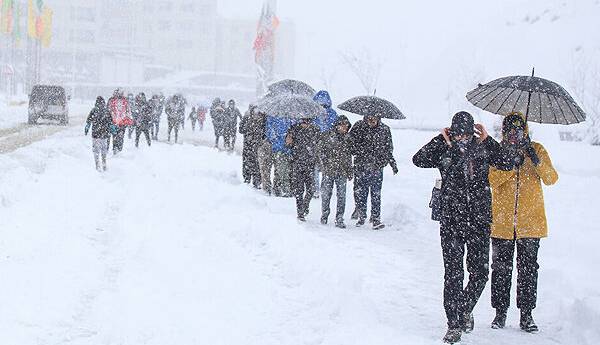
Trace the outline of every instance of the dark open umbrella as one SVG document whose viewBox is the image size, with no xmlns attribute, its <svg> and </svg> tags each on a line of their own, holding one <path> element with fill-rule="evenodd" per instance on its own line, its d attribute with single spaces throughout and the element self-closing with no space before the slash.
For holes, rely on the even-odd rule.
<svg viewBox="0 0 600 345">
<path fill-rule="evenodd" d="M 398 107 L 389 101 L 375 96 L 360 96 L 351 99 L 339 105 L 338 108 L 345 111 L 359 115 L 366 116 L 378 116 L 382 118 L 401 120 L 406 118 L 398 108 Z"/>
<path fill-rule="evenodd" d="M 316 92 L 310 85 L 301 81 L 289 79 L 286 79 L 269 85 L 267 97 L 277 96 L 284 94 L 289 94 L 300 95 L 312 98 Z"/>
<path fill-rule="evenodd" d="M 528 121 L 550 124 L 561 124 L 566 125 L 579 123 L 585 121 L 586 116 L 584 112 L 576 103 L 567 91 L 559 85 L 551 81 L 537 77 L 532 72 L 532 76 L 516 76 L 500 78 L 479 87 L 467 94 L 467 100 L 477 107 L 495 114 L 506 116 L 513 112 L 520 112 L 525 115 Z"/>
<path fill-rule="evenodd" d="M 259 102 L 258 107 L 259 111 L 263 112 L 271 116 L 297 119 L 310 118 L 314 118 L 321 114 L 325 111 L 323 107 L 316 102 L 311 98 L 305 96 L 292 94 L 284 94 L 277 96 L 273 96 L 264 98 Z"/>
</svg>

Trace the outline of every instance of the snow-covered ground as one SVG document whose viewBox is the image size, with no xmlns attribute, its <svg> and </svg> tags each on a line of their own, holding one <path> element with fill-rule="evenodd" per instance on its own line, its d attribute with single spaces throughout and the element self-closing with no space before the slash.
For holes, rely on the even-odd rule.
<svg viewBox="0 0 600 345">
<path fill-rule="evenodd" d="M 386 172 L 383 197 L 383 217 L 389 228 L 379 232 L 354 228 L 344 231 L 318 224 L 319 202 L 313 202 L 308 224 L 296 223 L 293 199 L 270 198 L 241 183 L 241 158 L 205 146 L 212 141 L 210 125 L 202 135 L 185 130 L 184 144 L 170 145 L 162 142 L 136 150 L 129 140 L 122 155 L 108 160 L 109 172 L 99 175 L 93 168 L 90 140 L 79 125 L 0 157 L 0 332 L 3 344 L 409 344 L 438 344 L 446 328 L 442 302 L 442 265 L 437 224 L 429 220 L 428 198 L 437 172 L 413 168 L 410 157 L 436 133 L 404 130 L 394 131 L 399 176 Z M 542 242 L 539 301 L 535 316 L 542 330 L 537 336 L 519 332 L 517 310 L 511 308 L 508 330 L 495 331 L 488 328 L 493 316 L 488 288 L 475 311 L 476 330 L 463 338 L 464 344 L 596 344 L 600 336 L 600 294 L 598 289 L 600 253 L 596 250 L 600 220 L 596 199 L 600 192 L 600 149 L 577 143 L 545 142 L 560 174 L 559 184 L 545 190 L 551 237 Z M 348 198 L 348 215 L 354 205 Z"/>
</svg>

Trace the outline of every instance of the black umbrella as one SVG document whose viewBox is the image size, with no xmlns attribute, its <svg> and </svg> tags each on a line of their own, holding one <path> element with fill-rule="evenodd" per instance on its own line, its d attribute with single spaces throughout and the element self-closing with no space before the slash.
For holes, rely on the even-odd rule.
<svg viewBox="0 0 600 345">
<path fill-rule="evenodd" d="M 310 118 L 314 118 L 321 114 L 325 111 L 323 107 L 311 98 L 305 96 L 292 94 L 282 94 L 282 95 L 263 98 L 258 105 L 258 110 L 271 116 L 297 119 Z"/>
<path fill-rule="evenodd" d="M 289 79 L 286 79 L 269 85 L 268 89 L 268 93 L 266 97 L 271 97 L 280 95 L 285 94 L 289 94 L 300 95 L 312 98 L 316 92 L 310 85 L 301 81 Z"/>
<path fill-rule="evenodd" d="M 551 81 L 537 77 L 532 72 L 532 76 L 516 76 L 500 78 L 479 87 L 467 94 L 467 100 L 477 107 L 495 114 L 506 116 L 513 112 L 520 112 L 525 115 L 528 121 L 550 124 L 561 124 L 566 125 L 579 123 L 585 121 L 586 117 L 585 113 L 576 103 L 567 91 L 559 85 Z"/>
<path fill-rule="evenodd" d="M 351 99 L 339 105 L 338 108 L 345 111 L 359 115 L 366 116 L 377 116 L 383 118 L 400 120 L 406 118 L 398 108 L 398 107 L 389 101 L 375 96 L 360 96 Z"/>
</svg>

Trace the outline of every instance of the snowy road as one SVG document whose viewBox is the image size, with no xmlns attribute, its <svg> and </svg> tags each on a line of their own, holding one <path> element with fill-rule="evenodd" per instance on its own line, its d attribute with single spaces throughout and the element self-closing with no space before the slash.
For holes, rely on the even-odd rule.
<svg viewBox="0 0 600 345">
<path fill-rule="evenodd" d="M 89 139 L 81 135 L 81 128 L 71 128 L 0 157 L 0 278 L 0 333 L 5 344 L 427 344 L 438 344 L 445 328 L 441 298 L 442 267 L 437 224 L 428 220 L 427 202 L 435 172 L 412 168 L 409 156 L 434 133 L 399 131 L 394 134 L 400 173 L 396 178 L 385 172 L 383 217 L 390 226 L 383 232 L 352 229 L 346 232 L 318 224 L 318 202 L 313 203 L 308 224 L 296 224 L 293 200 L 269 198 L 240 183 L 240 157 L 201 146 L 212 144 L 209 131 L 193 137 L 186 131 L 184 145 L 157 144 L 135 150 L 128 140 L 124 154 L 109 161 L 109 172 L 101 176 L 94 171 Z M 476 332 L 464 337 L 463 344 L 593 344 L 599 335 L 600 296 L 594 282 L 600 281 L 594 265 L 600 258 L 594 247 L 600 217 L 591 202 L 600 189 L 594 166 L 575 167 L 574 153 L 593 155 L 599 152 L 583 146 L 560 146 L 560 155 L 554 145 L 548 145 L 561 173 L 561 183 L 546 193 L 552 237 L 542 243 L 539 307 L 535 314 L 543 332 L 531 336 L 517 330 L 517 310 L 511 309 L 508 330 L 492 331 L 488 325 L 492 318 L 488 288 L 475 312 Z"/>
</svg>

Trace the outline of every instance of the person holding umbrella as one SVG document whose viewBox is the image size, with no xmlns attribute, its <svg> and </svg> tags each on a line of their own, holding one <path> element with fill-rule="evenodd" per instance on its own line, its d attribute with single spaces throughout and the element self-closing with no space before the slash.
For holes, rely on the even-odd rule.
<svg viewBox="0 0 600 345">
<path fill-rule="evenodd" d="M 371 199 L 371 218 L 373 229 L 378 230 L 382 229 L 386 226 L 381 222 L 381 194 L 383 179 L 383 170 L 388 164 L 392 168 L 394 175 L 398 173 L 398 169 L 393 154 L 393 143 L 390 128 L 381 122 L 381 117 L 377 115 L 368 115 L 355 124 L 350 133 L 350 140 L 352 144 L 352 152 L 354 156 L 355 198 L 358 217 L 357 228 L 365 224 L 367 216 L 367 201 L 370 193 Z"/>
<path fill-rule="evenodd" d="M 500 329 L 505 327 L 508 309 L 510 304 L 510 295 L 514 253 L 517 247 L 517 307 L 521 310 L 520 328 L 527 332 L 538 332 L 538 327 L 532 318 L 532 310 L 536 308 L 538 268 L 537 258 L 541 238 L 547 237 L 547 226 L 541 182 L 547 185 L 553 185 L 559 179 L 547 152 L 541 144 L 531 141 L 528 132 L 528 126 L 522 113 L 514 113 L 504 118 L 502 129 L 503 136 L 502 145 L 506 147 L 514 164 L 514 169 L 507 171 L 490 168 L 489 178 L 492 189 L 493 220 L 491 233 L 492 241 L 492 307 L 496 309 L 496 316 L 492 323 L 492 328 Z"/>
<path fill-rule="evenodd" d="M 490 225 L 492 221 L 491 195 L 488 177 L 489 166 L 507 170 L 513 167 L 505 161 L 501 146 L 488 134 L 483 126 L 475 123 L 471 114 L 463 111 L 454 115 L 451 127 L 443 129 L 441 134 L 435 137 L 414 155 L 413 162 L 419 168 L 439 168 L 442 177 L 440 235 L 445 270 L 444 283 L 444 305 L 448 322 L 448 330 L 443 340 L 447 343 L 455 343 L 461 340 L 462 332 L 473 331 L 474 323 L 472 312 L 488 280 Z M 468 284 L 464 287 L 464 269 L 463 264 L 466 246 L 467 268 L 469 275 Z"/>
<path fill-rule="evenodd" d="M 306 216 L 309 212 L 309 206 L 314 193 L 314 172 L 317 161 L 317 145 L 320 133 L 319 129 L 314 123 L 312 117 L 302 118 L 299 123 L 291 126 L 285 137 L 285 145 L 291 149 L 292 156 L 291 163 L 291 179 L 293 195 L 296 199 L 297 215 L 298 220 L 304 222 Z"/>
</svg>

